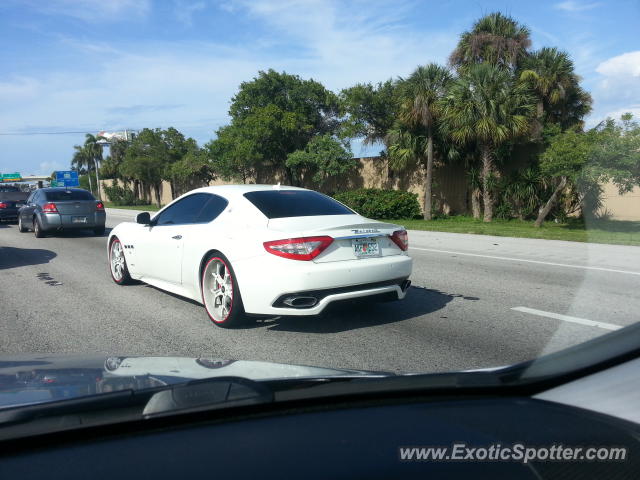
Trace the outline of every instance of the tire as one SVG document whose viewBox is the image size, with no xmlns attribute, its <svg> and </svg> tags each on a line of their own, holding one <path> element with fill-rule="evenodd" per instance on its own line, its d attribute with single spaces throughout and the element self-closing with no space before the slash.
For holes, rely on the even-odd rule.
<svg viewBox="0 0 640 480">
<path fill-rule="evenodd" d="M 129 273 L 124 254 L 124 250 L 120 241 L 117 237 L 114 236 L 109 246 L 109 250 L 108 259 L 111 276 L 114 282 L 119 285 L 124 285 L 132 283 L 132 279 Z"/>
<path fill-rule="evenodd" d="M 43 230 L 37 217 L 34 217 L 33 223 L 33 227 L 34 233 L 36 238 L 42 238 L 46 236 L 46 234 Z"/>
<path fill-rule="evenodd" d="M 203 304 L 210 319 L 215 325 L 225 328 L 237 327 L 246 320 L 243 304 L 240 292 L 232 266 L 226 257 L 220 253 L 215 253 L 207 257 L 202 270 L 201 281 L 201 292 Z"/>
<path fill-rule="evenodd" d="M 22 218 L 20 215 L 18 218 L 18 229 L 20 233 L 24 233 L 28 231 L 29 230 L 25 227 L 24 226 L 22 222 Z"/>
<path fill-rule="evenodd" d="M 105 228 L 103 225 L 102 227 L 94 228 L 93 231 L 94 235 L 97 236 L 103 236 L 105 232 Z"/>
</svg>

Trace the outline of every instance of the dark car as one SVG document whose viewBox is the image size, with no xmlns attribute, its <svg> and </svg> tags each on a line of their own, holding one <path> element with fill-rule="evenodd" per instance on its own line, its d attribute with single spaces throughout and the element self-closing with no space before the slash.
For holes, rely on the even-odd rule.
<svg viewBox="0 0 640 480">
<path fill-rule="evenodd" d="M 0 185 L 0 222 L 5 221 L 16 221 L 18 217 L 18 209 L 22 206 L 29 195 L 29 192 L 22 192 L 18 187 L 7 185 Z"/>
<path fill-rule="evenodd" d="M 18 222 L 20 232 L 25 232 L 29 229 L 33 230 L 38 238 L 55 231 L 85 229 L 92 229 L 95 235 L 103 235 L 105 230 L 105 223 L 106 215 L 103 202 L 99 201 L 88 191 L 78 188 L 46 188 L 37 190 L 31 194 L 24 205 L 19 211 Z"/>
</svg>

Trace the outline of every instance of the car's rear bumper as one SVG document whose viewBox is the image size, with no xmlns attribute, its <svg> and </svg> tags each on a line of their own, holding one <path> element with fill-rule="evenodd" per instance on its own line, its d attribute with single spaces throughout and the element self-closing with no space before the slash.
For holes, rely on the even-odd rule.
<svg viewBox="0 0 640 480">
<path fill-rule="evenodd" d="M 356 260 L 318 263 L 285 259 L 267 254 L 266 255 L 233 264 L 242 296 L 245 309 L 248 314 L 287 315 L 305 316 L 319 314 L 332 302 L 354 298 L 385 294 L 396 294 L 399 299 L 404 298 L 407 286 L 405 282 L 411 274 L 413 260 L 406 254 Z M 285 297 L 315 297 L 313 305 L 295 308 L 284 304 Z"/>
<path fill-rule="evenodd" d="M 105 226 L 106 218 L 105 212 L 95 212 L 91 214 L 73 215 L 68 215 L 56 213 L 47 213 L 41 214 L 39 218 L 41 222 L 42 229 L 46 231 L 55 230 L 80 229 L 88 229 L 101 228 Z M 86 222 L 75 222 L 73 219 L 77 217 L 86 218 Z"/>
<path fill-rule="evenodd" d="M 0 209 L 0 220 L 17 220 L 18 216 L 18 209 L 13 209 L 9 208 L 7 209 Z"/>
</svg>

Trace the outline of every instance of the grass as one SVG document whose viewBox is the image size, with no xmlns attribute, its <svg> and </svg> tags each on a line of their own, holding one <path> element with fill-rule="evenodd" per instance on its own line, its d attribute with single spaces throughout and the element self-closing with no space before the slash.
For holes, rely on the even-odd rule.
<svg viewBox="0 0 640 480">
<path fill-rule="evenodd" d="M 151 211 L 157 211 L 162 207 L 158 207 L 155 205 L 137 205 L 133 206 L 127 205 L 123 206 L 119 205 L 116 205 L 111 202 L 104 202 L 105 208 L 128 209 L 132 210 Z"/>
<path fill-rule="evenodd" d="M 407 229 L 460 233 L 514 237 L 548 239 L 570 241 L 640 246 L 640 221 L 593 220 L 585 221 L 577 219 L 571 219 L 566 223 L 545 222 L 541 228 L 535 228 L 532 221 L 510 220 L 495 220 L 489 224 L 463 215 L 427 221 L 418 219 L 406 219 L 390 220 L 391 222 L 404 225 Z"/>
</svg>

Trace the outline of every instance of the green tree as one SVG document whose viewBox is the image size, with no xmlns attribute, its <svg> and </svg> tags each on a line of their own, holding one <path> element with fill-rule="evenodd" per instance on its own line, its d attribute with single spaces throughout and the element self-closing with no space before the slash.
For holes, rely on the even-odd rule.
<svg viewBox="0 0 640 480">
<path fill-rule="evenodd" d="M 126 152 L 125 159 L 122 166 L 123 174 L 154 188 L 156 197 L 155 200 L 159 208 L 161 205 L 161 191 L 162 181 L 165 176 L 169 156 L 168 148 L 163 139 L 161 130 L 157 129 L 154 130 L 145 128 L 134 138 Z"/>
<path fill-rule="evenodd" d="M 237 94 L 233 97 L 229 113 L 232 119 L 231 125 L 247 132 L 251 132 L 250 138 L 253 144 L 251 150 L 258 154 L 275 168 L 284 172 L 292 184 L 294 180 L 292 173 L 286 165 L 287 156 L 294 151 L 304 149 L 308 142 L 317 135 L 336 133 L 339 126 L 337 97 L 320 83 L 313 80 L 304 80 L 297 76 L 268 70 L 259 72 L 258 76 L 251 81 L 242 83 Z"/>
<path fill-rule="evenodd" d="M 347 144 L 327 134 L 313 138 L 304 149 L 298 150 L 288 155 L 286 165 L 292 172 L 297 183 L 304 185 L 309 178 L 317 188 L 322 190 L 328 180 L 347 173 L 356 167 L 356 162 Z"/>
<path fill-rule="evenodd" d="M 211 159 L 213 170 L 225 180 L 239 179 L 245 184 L 252 180 L 257 181 L 257 174 L 258 166 L 264 156 L 257 150 L 259 146 L 251 131 L 233 124 L 219 128 L 217 132 L 217 138 L 207 143 L 204 147 L 207 157 Z"/>
<path fill-rule="evenodd" d="M 89 182 L 89 189 L 93 194 L 93 187 L 91 179 L 91 172 L 93 168 L 93 159 L 91 154 L 84 146 L 76 145 L 74 147 L 74 152 L 71 163 L 71 167 L 73 170 L 77 170 L 80 175 L 87 174 Z"/>
<path fill-rule="evenodd" d="M 363 138 L 365 144 L 370 145 L 379 142 L 384 143 L 387 148 L 387 134 L 392 127 L 397 117 L 399 105 L 396 81 L 388 80 L 374 85 L 370 83 L 356 85 L 342 90 L 339 96 L 341 112 L 345 117 L 342 123 L 342 135 L 347 138 Z"/>
<path fill-rule="evenodd" d="M 513 71 L 526 55 L 531 43 L 529 29 L 519 23 L 511 17 L 498 12 L 494 12 L 484 16 L 475 22 L 471 30 L 463 32 L 457 45 L 449 59 L 450 64 L 460 72 L 476 64 L 487 63 Z"/>
<path fill-rule="evenodd" d="M 206 186 L 211 181 L 216 178 L 213 167 L 213 164 L 205 149 L 201 149 L 196 147 L 192 148 L 178 160 L 172 163 L 167 167 L 169 170 L 168 174 L 172 178 L 174 191 L 176 197 L 194 186 Z"/>
<path fill-rule="evenodd" d="M 424 217 L 427 221 L 432 219 L 432 196 L 434 153 L 434 138 L 439 130 L 443 107 L 442 101 L 446 95 L 452 82 L 452 75 L 447 69 L 436 64 L 432 63 L 425 66 L 420 66 L 406 79 L 401 79 L 398 86 L 400 102 L 399 117 L 401 124 L 389 137 L 390 146 L 389 151 L 395 168 L 418 164 L 425 169 L 424 192 Z"/>
<path fill-rule="evenodd" d="M 579 117 L 579 121 L 590 109 L 590 97 L 579 95 L 582 101 L 575 105 L 570 102 L 580 90 L 579 78 L 575 73 L 573 63 L 567 53 L 554 48 L 545 47 L 524 58 L 522 62 L 522 70 L 519 75 L 521 80 L 529 84 L 537 97 L 536 112 L 536 121 L 534 125 L 534 138 L 540 139 L 544 123 L 548 120 L 555 123 L 560 123 L 564 130 L 571 125 L 566 125 L 570 120 Z M 578 110 L 569 114 L 568 109 Z"/>
<path fill-rule="evenodd" d="M 101 188 L 99 175 L 100 163 L 103 158 L 103 145 L 99 142 L 105 138 L 87 133 L 85 136 L 85 142 L 83 147 L 85 154 L 93 164 L 93 170 L 96 176 L 97 190 L 98 197 L 101 198 Z"/>
<path fill-rule="evenodd" d="M 556 204 L 562 193 L 569 183 L 577 184 L 580 176 L 585 176 L 587 172 L 585 171 L 591 150 L 590 140 L 588 135 L 572 129 L 564 132 L 551 139 L 549 145 L 541 157 L 540 167 L 542 174 L 551 179 L 555 186 L 551 195 L 539 212 L 534 225 L 540 227 L 552 209 Z"/>
<path fill-rule="evenodd" d="M 496 177 L 495 154 L 497 149 L 527 132 L 535 101 L 526 85 L 515 81 L 511 73 L 503 69 L 487 63 L 472 66 L 457 79 L 443 103 L 443 118 L 450 136 L 456 142 L 460 144 L 475 142 L 478 147 L 482 164 L 481 174 L 483 187 L 484 221 L 489 223 L 493 217 L 493 200 L 491 179 Z"/>
</svg>

